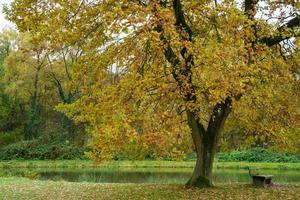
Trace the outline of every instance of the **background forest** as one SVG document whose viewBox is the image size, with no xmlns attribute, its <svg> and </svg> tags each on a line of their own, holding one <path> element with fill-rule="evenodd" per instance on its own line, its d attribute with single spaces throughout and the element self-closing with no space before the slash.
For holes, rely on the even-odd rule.
<svg viewBox="0 0 300 200">
<path fill-rule="evenodd" d="M 88 159 L 84 152 L 89 152 L 89 124 L 78 122 L 74 118 L 66 116 L 59 107 L 71 104 L 81 97 L 81 88 L 79 83 L 75 89 L 71 87 L 73 76 L 73 70 L 83 52 L 81 48 L 77 46 L 66 47 L 62 46 L 53 48 L 44 43 L 35 43 L 29 33 L 21 33 L 11 29 L 5 29 L 0 35 L 0 119 L 0 159 L 6 160 L 15 159 L 35 159 L 39 160 L 58 159 Z M 227 123 L 221 140 L 221 144 L 218 148 L 218 160 L 223 161 L 238 161 L 299 162 L 299 128 L 292 129 L 287 133 L 282 132 L 282 137 L 289 137 L 282 143 L 276 143 L 276 139 L 260 133 L 263 122 L 259 122 L 254 126 L 242 120 L 237 120 L 234 115 Z M 194 159 L 195 157 L 187 129 L 183 125 L 182 134 L 188 139 L 171 141 L 161 130 L 160 137 L 141 138 L 134 138 L 133 142 L 113 155 L 113 159 L 162 159 L 171 160 Z M 108 73 L 109 81 L 114 82 L 118 77 L 118 71 L 111 69 Z M 287 96 L 287 101 L 295 101 L 294 96 Z"/>
<path fill-rule="evenodd" d="M 85 127 L 81 124 L 75 124 L 63 114 L 54 109 L 59 104 L 66 104 L 71 103 L 78 97 L 78 93 L 73 93 L 67 89 L 67 82 L 71 80 L 72 67 L 77 58 L 80 54 L 80 49 L 71 48 L 58 50 L 54 53 L 48 52 L 45 46 L 31 43 L 30 36 L 25 33 L 19 33 L 8 28 L 1 33 L 1 53 L 0 70 L 1 74 L 0 103 L 0 137 L 1 159 L 67 159 L 82 158 L 84 145 L 86 141 Z"/>
</svg>

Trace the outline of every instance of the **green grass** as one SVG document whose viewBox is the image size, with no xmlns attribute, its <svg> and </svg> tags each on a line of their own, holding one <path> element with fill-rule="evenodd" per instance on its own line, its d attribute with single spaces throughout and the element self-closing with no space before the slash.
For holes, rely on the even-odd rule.
<svg viewBox="0 0 300 200">
<path fill-rule="evenodd" d="M 106 184 L 84 183 L 57 182 L 49 181 L 43 181 L 31 180 L 23 178 L 0 178 L 0 199 L 18 200 L 21 199 L 27 200 L 31 199 L 56 200 L 65 199 L 63 200 L 90 199 L 108 199 L 112 200 L 117 199 L 138 199 L 163 199 L 167 200 L 176 199 L 212 199 L 216 200 L 233 199 L 262 199 L 300 199 L 300 186 L 280 186 L 273 188 L 264 189 L 260 188 L 255 188 L 249 185 L 218 185 L 212 188 L 203 189 L 187 188 L 181 185 L 153 184 Z"/>
<path fill-rule="evenodd" d="M 194 161 L 116 161 L 108 162 L 100 164 L 95 164 L 91 161 L 87 160 L 65 160 L 61 161 L 0 161 L 0 168 L 30 168 L 28 167 L 40 168 L 90 168 L 94 167 L 123 168 L 129 167 L 140 168 L 193 168 L 195 163 Z M 214 167 L 217 169 L 247 169 L 248 165 L 250 168 L 269 169 L 277 169 L 296 170 L 300 170 L 300 163 L 259 163 L 237 162 L 215 162 Z"/>
<path fill-rule="evenodd" d="M 217 162 L 213 165 L 218 169 L 247 169 L 248 167 L 253 168 L 266 169 L 275 170 L 279 169 L 283 170 L 300 170 L 300 163 L 271 163 L 267 162 L 263 163 L 256 163 L 250 162 L 252 163 L 246 162 Z"/>
<path fill-rule="evenodd" d="M 265 189 L 261 188 L 256 188 L 250 185 L 242 184 L 218 184 L 212 188 L 203 189 L 187 188 L 183 185 L 169 184 L 114 184 L 92 183 L 83 182 L 79 183 L 74 183 L 62 181 L 49 181 L 31 180 L 26 178 L 14 177 L 5 178 L 0 176 L 0 199 L 17 200 L 22 199 L 26 200 L 37 199 L 47 199 L 51 200 L 70 199 L 74 200 L 79 199 L 133 199 L 164 199 L 168 200 L 175 199 L 235 199 L 262 199 L 300 199 L 300 185 L 288 185 Z M 116 167 L 128 169 L 133 168 L 141 169 L 154 168 L 166 168 L 170 167 L 179 169 L 194 168 L 194 162 L 156 161 L 125 161 L 104 163 L 96 165 L 90 161 L 75 160 L 71 161 L 20 161 L 0 162 L 0 169 L 11 168 L 25 168 L 29 167 L 38 168 L 77 168 L 108 167 L 108 169 Z M 300 170 L 300 163 L 249 163 L 241 162 L 237 163 L 229 162 L 215 162 L 215 168 L 230 169 L 240 169 L 248 167 L 257 167 L 263 169 L 292 169 Z"/>
</svg>

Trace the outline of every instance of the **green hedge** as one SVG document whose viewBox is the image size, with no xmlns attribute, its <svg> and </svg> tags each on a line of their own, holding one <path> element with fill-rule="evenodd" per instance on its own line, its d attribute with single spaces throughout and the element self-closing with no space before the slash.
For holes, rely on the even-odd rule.
<svg viewBox="0 0 300 200">
<path fill-rule="evenodd" d="M 223 162 L 274 162 L 287 162 L 291 163 L 300 162 L 300 158 L 295 155 L 285 154 L 274 153 L 262 148 L 255 148 L 251 149 L 242 151 L 235 151 L 228 153 L 218 153 L 216 157 L 218 161 Z"/>
<path fill-rule="evenodd" d="M 58 140 L 49 141 L 49 139 L 38 139 L 40 140 L 23 141 L 12 144 L 0 149 L 0 160 L 13 160 L 17 159 L 32 160 L 61 160 L 84 159 L 84 147 L 78 147 L 71 143 L 67 141 L 56 141 Z"/>
</svg>

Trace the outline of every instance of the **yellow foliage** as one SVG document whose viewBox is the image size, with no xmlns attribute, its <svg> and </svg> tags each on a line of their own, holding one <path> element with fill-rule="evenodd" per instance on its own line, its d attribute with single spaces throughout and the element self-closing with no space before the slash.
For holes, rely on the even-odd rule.
<svg viewBox="0 0 300 200">
<path fill-rule="evenodd" d="M 283 56 L 278 45 L 270 46 L 263 42 L 264 38 L 276 35 L 277 25 L 258 18 L 251 17 L 251 13 L 246 13 L 233 1 L 223 1 L 213 5 L 211 1 L 181 1 L 187 25 L 183 27 L 177 24 L 178 20 L 174 14 L 174 8 L 171 1 L 130 1 L 126 0 L 94 1 L 69 0 L 40 1 L 16 0 L 8 11 L 10 19 L 14 21 L 20 30 L 29 30 L 35 37 L 36 41 L 46 40 L 54 46 L 60 43 L 68 45 L 81 44 L 84 53 L 74 68 L 74 77 L 71 82 L 71 88 L 77 88 L 79 84 L 81 98 L 72 105 L 60 106 L 59 109 L 78 121 L 88 123 L 92 137 L 91 142 L 91 157 L 98 161 L 112 158 L 117 154 L 127 153 L 137 158 L 141 155 L 150 155 L 154 157 L 179 157 L 192 149 L 185 111 L 195 112 L 202 125 L 207 128 L 214 107 L 228 98 L 232 100 L 233 120 L 231 126 L 242 124 L 246 130 L 275 144 L 289 144 L 283 148 L 290 148 L 295 144 L 290 142 L 296 135 L 288 131 L 299 125 L 299 79 L 295 79 L 295 69 L 299 62 L 299 51 L 292 51 Z M 267 15 L 272 16 L 292 2 L 286 0 L 281 5 L 266 1 L 270 8 Z M 282 32 L 281 37 L 286 37 L 292 31 Z M 187 99 L 186 94 L 193 95 L 194 100 Z M 166 57 L 171 53 L 175 59 L 171 60 Z M 191 65 L 186 55 L 192 55 Z M 293 3 L 295 10 L 299 7 L 299 3 Z"/>
</svg>

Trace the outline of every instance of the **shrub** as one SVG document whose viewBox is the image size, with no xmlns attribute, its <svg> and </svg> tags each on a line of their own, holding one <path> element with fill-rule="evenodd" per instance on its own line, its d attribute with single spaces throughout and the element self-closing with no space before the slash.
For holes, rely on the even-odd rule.
<svg viewBox="0 0 300 200">
<path fill-rule="evenodd" d="M 14 130 L 7 132 L 0 132 L 0 148 L 2 148 L 8 145 L 22 140 L 23 136 L 21 129 L 14 129 Z"/>
<path fill-rule="evenodd" d="M 27 141 L 23 141 L 12 144 L 5 147 L 0 150 L 0 159 L 3 160 L 24 159 L 25 160 L 60 160 L 64 159 L 68 160 L 75 159 L 84 159 L 84 153 L 85 149 L 82 147 L 78 147 L 71 143 L 67 141 L 52 140 L 43 138 L 42 139 Z"/>
<path fill-rule="evenodd" d="M 243 162 L 241 161 L 248 162 L 300 162 L 300 160 L 297 156 L 288 154 L 284 154 L 274 153 L 262 148 L 255 148 L 251 149 L 242 151 L 235 151 L 228 153 L 218 153 L 216 157 L 218 161 L 223 162 Z"/>
</svg>

